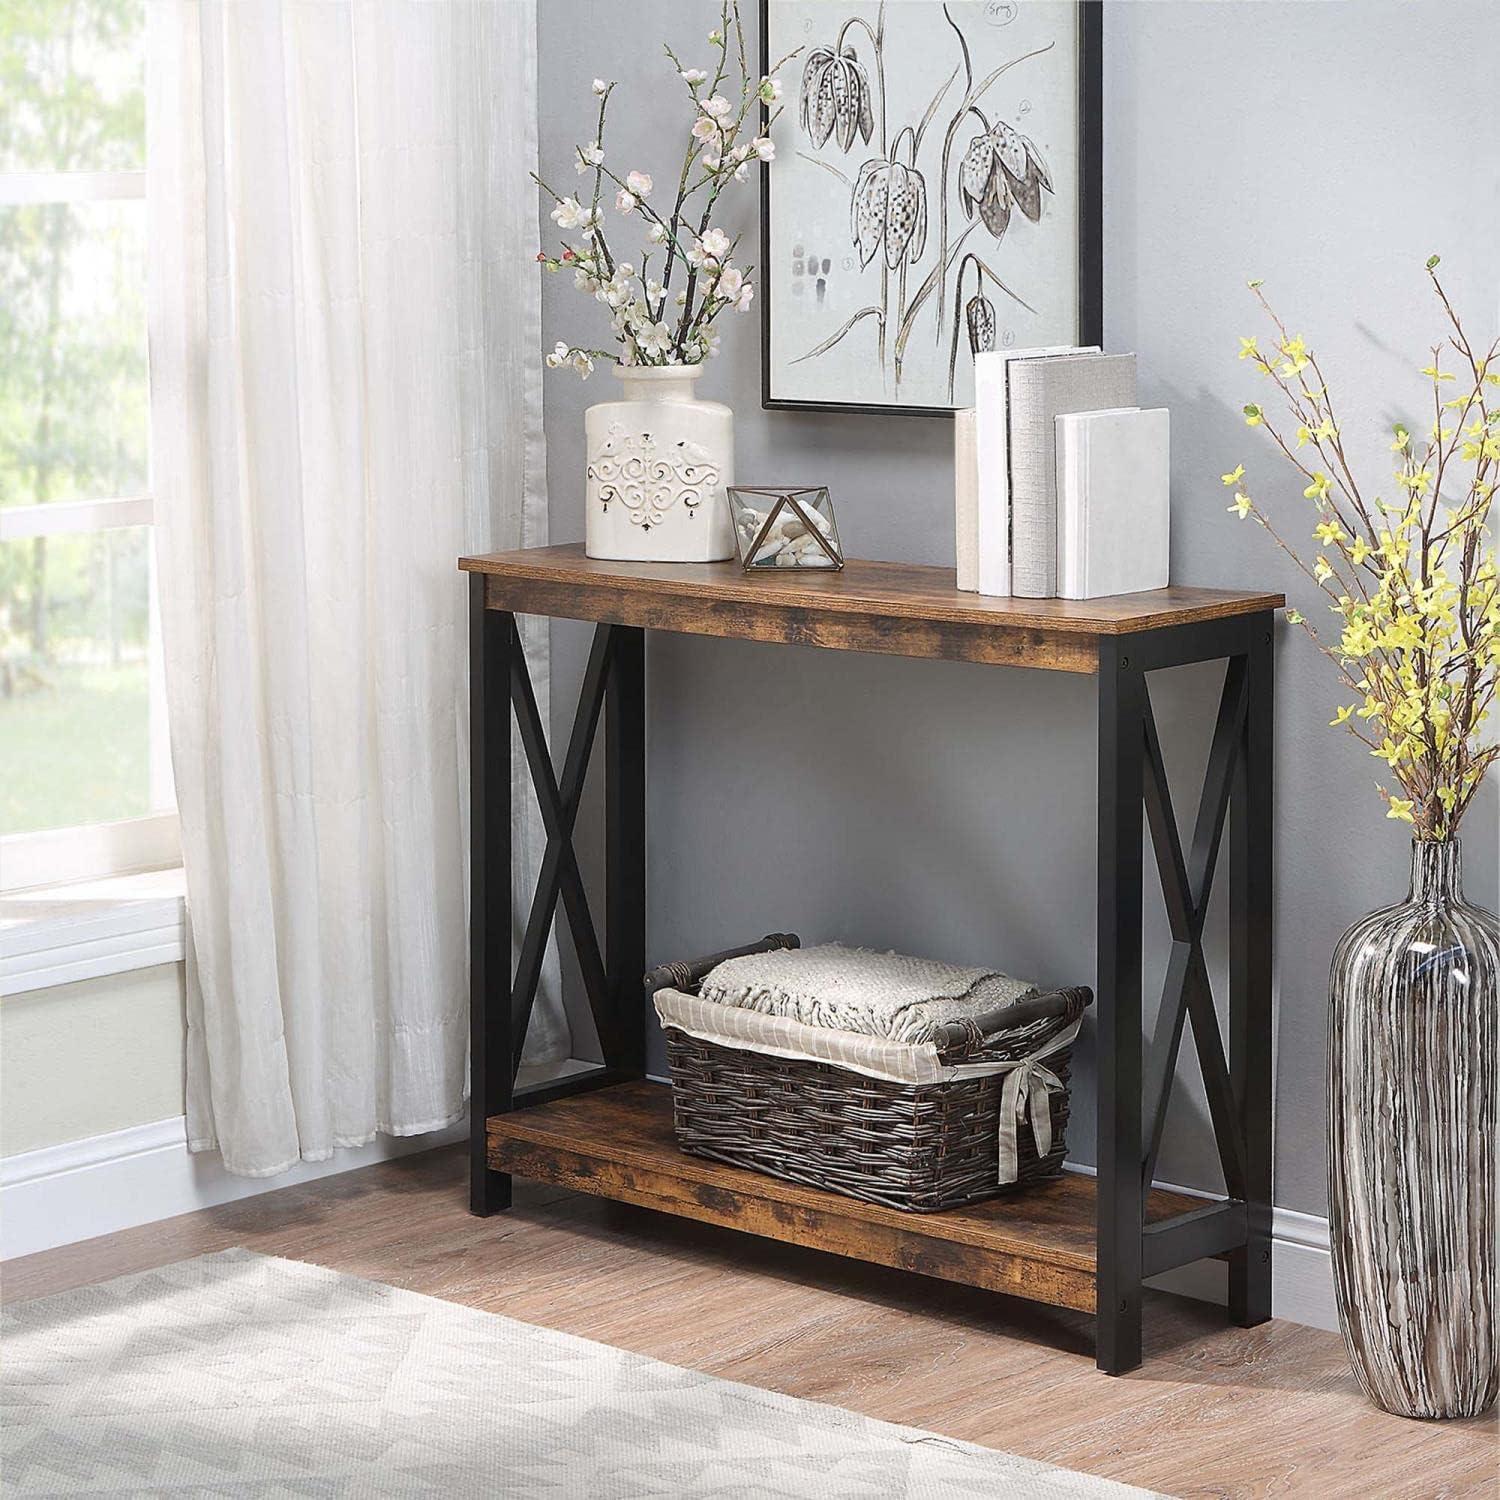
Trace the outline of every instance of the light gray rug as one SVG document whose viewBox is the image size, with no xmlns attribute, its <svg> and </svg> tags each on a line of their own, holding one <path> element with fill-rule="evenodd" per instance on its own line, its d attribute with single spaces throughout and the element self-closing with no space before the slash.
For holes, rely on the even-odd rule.
<svg viewBox="0 0 1500 1500">
<path fill-rule="evenodd" d="M 1144 1491 L 693 1372 L 585 1340 L 309 1265 L 233 1250 L 13 1307 L 3 1318 L 3 1484 L 6 1496 L 63 1494 L 300 1497 L 441 1495 L 449 1497 L 727 1497 L 893 1497 L 908 1500 L 1014 1497 L 1036 1500 L 1143 1497 Z"/>
</svg>

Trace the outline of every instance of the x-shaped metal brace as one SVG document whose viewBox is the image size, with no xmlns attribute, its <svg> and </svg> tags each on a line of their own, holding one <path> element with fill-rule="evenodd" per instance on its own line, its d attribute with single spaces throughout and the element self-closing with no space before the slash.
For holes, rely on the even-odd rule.
<svg viewBox="0 0 1500 1500">
<path fill-rule="evenodd" d="M 638 690 L 623 696 L 621 678 L 628 675 L 637 685 L 640 671 L 640 632 L 603 624 L 596 627 L 560 776 L 555 770 L 524 654 L 519 648 L 510 652 L 510 694 L 547 837 L 547 841 L 519 953 L 511 993 L 512 1067 L 518 1067 L 541 975 L 547 942 L 560 897 L 572 937 L 584 988 L 607 1061 L 613 1066 L 628 1066 L 634 1059 L 621 1055 L 629 1049 L 625 1007 L 631 998 L 616 993 L 620 986 L 601 948 L 572 840 L 596 733 L 607 700 L 611 700 L 609 738 L 618 740 L 620 714 L 639 713 Z M 619 755 L 611 744 L 606 774 L 614 782 Z M 619 818 L 612 815 L 608 833 L 613 859 Z"/>
<path fill-rule="evenodd" d="M 1229 661 L 1189 853 L 1185 859 L 1170 795 L 1162 749 L 1147 689 L 1144 698 L 1144 802 L 1173 941 L 1149 1061 L 1143 1185 L 1152 1183 L 1164 1129 L 1185 1021 L 1189 1018 L 1228 1194 L 1241 1200 L 1246 1195 L 1245 1144 L 1233 1085 L 1215 1007 L 1201 939 L 1241 748 L 1248 701 L 1246 659 L 1238 655 Z"/>
</svg>

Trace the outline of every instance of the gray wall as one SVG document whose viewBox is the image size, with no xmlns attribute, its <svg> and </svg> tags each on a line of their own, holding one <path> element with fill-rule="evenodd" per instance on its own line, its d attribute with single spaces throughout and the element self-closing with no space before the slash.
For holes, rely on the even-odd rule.
<svg viewBox="0 0 1500 1500">
<path fill-rule="evenodd" d="M 1311 612 L 1307 589 L 1261 533 L 1232 520 L 1217 476 L 1243 458 L 1293 535 L 1305 532 L 1300 495 L 1237 413 L 1256 391 L 1235 336 L 1260 329 L 1244 280 L 1260 275 L 1292 325 L 1314 341 L 1346 414 L 1367 413 L 1366 470 L 1378 473 L 1389 455 L 1375 424 L 1425 410 L 1415 375 L 1441 325 L 1424 289 L 1423 260 L 1440 251 L 1450 292 L 1484 339 L 1495 333 L 1500 143 L 1492 102 L 1500 7 L 1478 4 L 1131 3 L 1105 7 L 1105 345 L 1138 352 L 1141 402 L 1173 409 L 1173 577 L 1180 582 L 1283 589 Z M 650 641 L 649 961 L 686 956 L 775 929 L 1000 963 L 1027 975 L 1071 982 L 1091 976 L 1094 824 L 1092 683 L 1014 671 L 661 636 Z M 1335 700 L 1331 673 L 1301 637 L 1283 630 L 1278 651 L 1277 1203 L 1311 1213 L 1325 1211 L 1323 1078 L 1326 964 L 1338 935 L 1360 915 L 1404 892 L 1408 840 L 1375 801 L 1373 764 L 1358 744 L 1325 727 Z M 732 319 L 704 393 L 734 405 L 739 478 L 828 480 L 850 554 L 952 565 L 951 426 L 944 420 L 765 413 L 759 405 L 758 318 Z M 571 184 L 570 150 L 591 110 L 587 84 L 597 73 L 619 80 L 610 143 L 664 179 L 685 117 L 659 45 L 668 38 L 687 61 L 705 53 L 708 4 L 541 0 L 539 93 L 544 167 Z M 582 409 L 615 389 L 604 372 L 586 384 L 549 374 L 546 411 L 553 539 L 581 539 Z M 1182 819 L 1205 759 L 1218 673 L 1193 667 L 1152 682 Z M 1158 1171 L 1166 1181 L 1219 1186 L 1194 1064 L 1189 1059 Z M 1470 895 L 1497 905 L 1497 796 L 1492 783 L 1465 832 Z M 599 320 L 562 275 L 545 281 L 545 337 L 599 341 Z M 564 735 L 587 638 L 582 627 L 554 626 L 554 729 Z M 1083 1047 L 1072 1155 L 1092 1160 L 1092 1053 Z M 1165 923 L 1151 911 L 1145 987 L 1154 997 L 1166 959 Z M 1216 968 L 1225 950 L 1222 912 L 1208 935 Z M 744 189 L 742 223 L 754 227 L 754 190 Z"/>
</svg>

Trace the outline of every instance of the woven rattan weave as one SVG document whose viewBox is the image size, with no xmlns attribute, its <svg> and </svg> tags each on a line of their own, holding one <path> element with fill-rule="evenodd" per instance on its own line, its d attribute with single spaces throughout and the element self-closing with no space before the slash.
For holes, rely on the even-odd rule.
<svg viewBox="0 0 1500 1500">
<path fill-rule="evenodd" d="M 1018 1130 L 1018 1180 L 1002 1189 L 996 1181 L 1002 1074 L 915 1086 L 875 1079 L 824 1062 L 782 1058 L 707 1042 L 669 1026 L 665 1030 L 677 1141 L 684 1151 L 900 1209 L 930 1212 L 955 1207 L 1058 1174 L 1064 1161 L 1072 1047 L 1051 1053 L 1045 1064 L 1065 1085 L 1050 1096 L 1053 1144 L 1044 1158 L 1037 1155 L 1029 1123 Z M 1091 991 L 1079 987 L 1026 998 L 1026 1021 L 1018 1027 L 985 1030 L 943 1051 L 948 1063 L 1025 1059 L 1072 1024 L 1091 1001 Z M 694 993 L 707 963 L 669 965 L 651 978 Z"/>
</svg>

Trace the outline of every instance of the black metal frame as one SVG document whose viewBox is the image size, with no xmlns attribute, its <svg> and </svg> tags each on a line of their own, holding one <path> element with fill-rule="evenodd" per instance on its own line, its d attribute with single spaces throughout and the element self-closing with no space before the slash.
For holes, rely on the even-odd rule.
<svg viewBox="0 0 1500 1500">
<path fill-rule="evenodd" d="M 1211 1256 L 1228 1257 L 1231 1314 L 1246 1327 L 1270 1317 L 1272 1150 L 1271 1064 L 1273 615 L 1265 613 L 1103 639 L 1099 657 L 1097 972 L 1098 1055 L 1097 1358 L 1100 1369 L 1117 1374 L 1140 1364 L 1142 1282 L 1146 1277 Z M 1189 851 L 1182 849 L 1146 678 L 1153 669 L 1221 658 L 1228 660 L 1213 741 Z M 1228 1196 L 1172 1218 L 1146 1224 L 1145 1202 L 1154 1174 L 1184 1027 L 1190 1021 Z M 1147 1074 L 1144 1064 L 1142 997 L 1143 853 L 1148 827 L 1173 939 Z M 1229 1049 L 1226 1057 L 1202 947 L 1202 933 L 1226 822 L 1229 830 Z"/>
<path fill-rule="evenodd" d="M 1075 0 L 1078 11 L 1078 143 L 1079 147 L 1077 341 L 1084 346 L 1103 342 L 1102 150 L 1102 0 Z M 771 388 L 770 318 L 773 282 L 770 240 L 772 166 L 760 172 L 760 238 L 762 407 L 775 410 L 832 412 L 854 414 L 951 417 L 956 407 L 798 400 L 774 397 Z M 759 66 L 762 77 L 770 70 L 768 10 L 769 0 L 761 0 L 759 11 Z M 769 116 L 769 108 L 762 109 L 762 129 Z M 794 65 L 795 76 L 800 80 L 800 69 Z"/>
<path fill-rule="evenodd" d="M 1097 1362 L 1115 1374 L 1140 1364 L 1143 1278 L 1210 1256 L 1228 1256 L 1231 1314 L 1247 1327 L 1270 1317 L 1273 616 L 1268 612 L 1101 639 L 1098 666 L 1098 827 L 1096 1007 L 1098 1030 Z M 645 881 L 644 632 L 638 627 L 598 624 L 560 777 L 553 768 L 513 614 L 485 607 L 485 576 L 471 577 L 472 952 L 471 1208 L 482 1216 L 510 1206 L 510 1177 L 487 1166 L 486 1120 L 511 1109 L 641 1076 L 644 1068 Z M 535 1090 L 516 1092 L 515 1074 L 558 901 L 566 913 L 605 1059 L 604 1065 Z M 1145 1211 L 1185 1024 L 1190 1022 L 1229 1196 L 1167 1220 L 1146 1224 Z M 1227 658 L 1224 687 L 1191 844 L 1182 850 L 1146 675 L 1159 668 Z M 541 808 L 548 841 L 511 979 L 510 787 L 512 707 Z M 606 939 L 602 954 L 570 840 L 601 712 L 605 716 Z M 1147 1071 L 1143 1033 L 1142 980 L 1143 861 L 1148 830 L 1174 940 Z M 1221 1038 L 1202 946 L 1203 924 L 1226 830 L 1228 834 L 1229 1048 Z"/>
<path fill-rule="evenodd" d="M 640 1001 L 645 962 L 645 781 L 644 632 L 640 628 L 600 624 L 596 628 L 561 775 L 554 769 L 515 618 L 510 612 L 486 608 L 484 574 L 470 574 L 471 792 L 471 927 L 470 1210 L 483 1217 L 511 1206 L 511 1176 L 488 1167 L 486 1122 L 493 1115 L 642 1076 L 645 1053 L 644 1012 Z M 559 898 L 564 909 L 605 1062 L 601 1065 L 529 1091 L 516 1089 L 516 1076 Z M 513 710 L 547 836 L 538 881 L 512 970 L 511 744 Z M 572 834 L 601 714 L 605 717 L 605 944 L 601 950 L 572 843 Z"/>
</svg>

